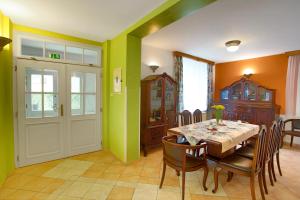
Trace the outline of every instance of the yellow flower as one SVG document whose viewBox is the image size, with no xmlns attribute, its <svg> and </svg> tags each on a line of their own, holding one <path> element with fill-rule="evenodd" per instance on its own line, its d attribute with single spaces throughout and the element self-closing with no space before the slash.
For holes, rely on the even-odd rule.
<svg viewBox="0 0 300 200">
<path fill-rule="evenodd" d="M 222 105 L 215 105 L 211 107 L 215 109 L 218 110 L 224 110 L 226 108 Z"/>
</svg>

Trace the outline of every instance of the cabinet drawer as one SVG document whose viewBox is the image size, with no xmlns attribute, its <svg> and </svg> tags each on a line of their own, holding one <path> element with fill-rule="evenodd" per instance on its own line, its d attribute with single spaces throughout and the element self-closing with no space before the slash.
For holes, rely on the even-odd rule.
<svg viewBox="0 0 300 200">
<path fill-rule="evenodd" d="M 159 127 L 155 128 L 151 128 L 150 131 L 150 138 L 149 138 L 151 142 L 151 144 L 157 144 L 161 143 L 162 138 L 164 134 L 163 131 L 164 133 L 164 127 Z"/>
</svg>

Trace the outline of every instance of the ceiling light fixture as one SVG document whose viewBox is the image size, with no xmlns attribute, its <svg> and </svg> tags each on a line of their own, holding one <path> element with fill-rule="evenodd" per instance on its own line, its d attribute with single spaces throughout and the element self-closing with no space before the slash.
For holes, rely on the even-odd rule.
<svg viewBox="0 0 300 200">
<path fill-rule="evenodd" d="M 227 51 L 232 52 L 234 52 L 238 50 L 239 48 L 240 43 L 241 45 L 241 41 L 239 40 L 232 40 L 227 42 L 226 41 L 225 45 L 227 49 Z"/>
</svg>

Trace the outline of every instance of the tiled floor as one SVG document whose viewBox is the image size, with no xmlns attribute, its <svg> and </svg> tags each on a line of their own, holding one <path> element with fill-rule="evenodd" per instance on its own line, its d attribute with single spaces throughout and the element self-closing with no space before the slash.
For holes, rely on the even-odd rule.
<svg viewBox="0 0 300 200">
<path fill-rule="evenodd" d="M 98 200 L 102 199 L 117 200 L 125 200 L 129 199 L 142 200 L 177 200 L 181 199 L 180 184 L 180 177 L 177 177 L 173 169 L 167 168 L 166 178 L 162 189 L 158 189 L 161 172 L 162 160 L 162 153 L 160 149 L 149 154 L 146 158 L 142 157 L 139 161 L 134 162 L 129 165 L 124 165 L 108 152 L 102 151 L 76 156 L 62 160 L 54 161 L 22 168 L 16 169 L 12 175 L 7 179 L 0 190 L 0 200 L 7 200 Z M 227 183 L 224 173 L 220 178 L 221 181 L 218 193 L 214 195 L 211 192 L 213 182 L 212 179 L 212 172 L 210 172 L 208 181 L 209 191 L 205 192 L 202 189 L 202 169 L 196 172 L 188 174 L 186 184 L 186 199 L 199 200 L 242 200 L 251 199 L 249 187 L 249 181 L 246 177 L 242 177 L 235 175 L 232 181 Z M 285 147 L 281 152 L 281 160 L 283 172 L 283 177 L 277 176 L 278 180 L 273 188 L 269 185 L 270 194 L 266 196 L 267 199 L 282 200 L 300 200 L 300 147 L 289 148 Z M 260 199 L 259 189 L 257 188 L 257 197 Z"/>
</svg>

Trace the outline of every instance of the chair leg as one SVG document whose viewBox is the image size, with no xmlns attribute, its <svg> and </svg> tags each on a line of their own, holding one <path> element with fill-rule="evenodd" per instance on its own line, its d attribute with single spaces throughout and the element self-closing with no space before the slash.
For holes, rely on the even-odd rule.
<svg viewBox="0 0 300 200">
<path fill-rule="evenodd" d="M 267 195 L 268 193 L 268 191 L 266 181 L 266 177 L 265 173 L 266 167 L 264 163 L 262 170 L 262 176 L 264 189 L 266 193 Z"/>
<path fill-rule="evenodd" d="M 165 176 L 166 167 L 166 163 L 164 161 L 163 166 L 163 170 L 160 184 L 159 188 L 161 188 L 163 184 Z"/>
<path fill-rule="evenodd" d="M 250 186 L 251 192 L 252 200 L 256 200 L 255 189 L 255 175 L 252 175 L 250 178 Z"/>
<path fill-rule="evenodd" d="M 206 185 L 208 174 L 209 171 L 208 166 L 205 166 L 204 169 L 203 184 L 204 191 L 208 191 L 206 190 L 208 189 Z"/>
<path fill-rule="evenodd" d="M 185 192 L 185 171 L 182 171 L 182 200 L 184 200 Z"/>
<path fill-rule="evenodd" d="M 274 185 L 272 177 L 272 173 L 271 164 L 269 160 L 268 165 L 268 172 L 271 185 L 274 186 Z"/>
<path fill-rule="evenodd" d="M 291 136 L 290 148 L 291 146 L 292 148 L 294 136 Z"/>
<path fill-rule="evenodd" d="M 280 143 L 281 141 L 280 148 L 284 147 L 283 146 L 284 136 L 281 136 L 281 140 Z"/>
<path fill-rule="evenodd" d="M 265 170 L 266 172 L 266 167 L 264 164 L 262 171 L 262 177 L 263 181 L 264 189 L 266 193 L 267 194 L 268 194 L 268 190 L 266 182 L 266 177 Z"/>
<path fill-rule="evenodd" d="M 258 179 L 259 183 L 260 191 L 262 198 L 262 200 L 265 200 L 264 192 L 262 180 L 262 173 L 261 171 L 258 175 Z"/>
<path fill-rule="evenodd" d="M 230 182 L 231 181 L 233 177 L 233 173 L 229 171 L 228 172 L 227 182 Z"/>
<path fill-rule="evenodd" d="M 179 176 L 180 176 L 180 171 L 178 170 L 174 170 L 176 171 L 176 175 Z"/>
<path fill-rule="evenodd" d="M 274 182 L 277 182 L 275 171 L 274 166 L 274 156 L 272 156 L 271 162 L 271 166 L 272 174 Z"/>
<path fill-rule="evenodd" d="M 277 153 L 276 154 L 277 165 L 280 176 L 282 176 L 282 173 L 280 163 L 279 156 L 279 152 Z"/>
<path fill-rule="evenodd" d="M 216 167 L 214 170 L 214 180 L 215 186 L 213 190 L 211 191 L 214 193 L 216 193 L 218 188 L 218 177 L 221 170 L 221 168 Z"/>
</svg>

